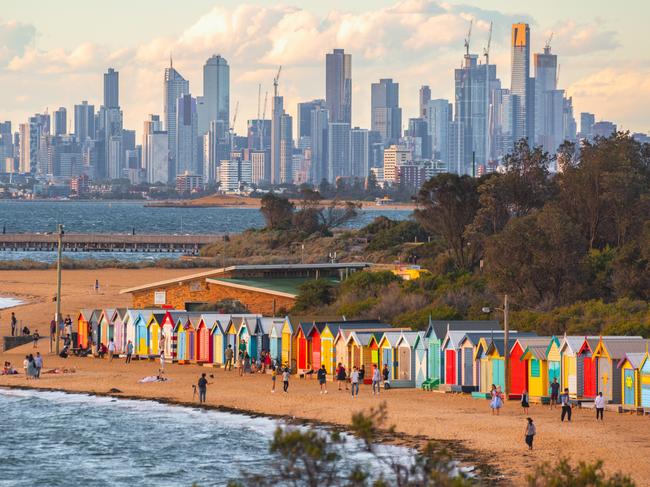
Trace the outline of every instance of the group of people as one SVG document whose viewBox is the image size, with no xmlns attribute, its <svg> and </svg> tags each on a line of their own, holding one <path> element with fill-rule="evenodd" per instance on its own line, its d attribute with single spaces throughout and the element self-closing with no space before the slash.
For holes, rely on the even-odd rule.
<svg viewBox="0 0 650 487">
<path fill-rule="evenodd" d="M 26 355 L 23 364 L 24 372 L 27 379 L 40 379 L 41 371 L 43 367 L 43 359 L 40 353 L 41 352 L 37 352 L 35 357 L 33 354 Z"/>
<path fill-rule="evenodd" d="M 11 362 L 5 360 L 2 371 L 1 370 L 0 375 L 13 375 L 18 374 L 18 371 L 12 366 Z"/>
<path fill-rule="evenodd" d="M 560 385 L 556 377 L 550 384 L 550 408 L 553 409 L 557 406 L 561 406 L 560 422 L 566 421 L 571 422 L 572 416 L 572 404 L 568 388 L 565 388 L 560 394 Z M 504 403 L 504 397 L 500 386 L 492 384 L 490 394 L 490 406 L 493 415 L 498 415 Z M 526 417 L 525 442 L 531 451 L 533 448 L 533 440 L 536 433 L 536 428 L 532 418 Z M 596 420 L 604 421 L 604 416 L 605 400 L 602 392 L 598 392 L 594 400 L 594 404 L 596 412 Z M 528 391 L 524 389 L 521 394 L 520 403 L 524 414 L 528 415 L 530 404 L 530 397 Z"/>
</svg>

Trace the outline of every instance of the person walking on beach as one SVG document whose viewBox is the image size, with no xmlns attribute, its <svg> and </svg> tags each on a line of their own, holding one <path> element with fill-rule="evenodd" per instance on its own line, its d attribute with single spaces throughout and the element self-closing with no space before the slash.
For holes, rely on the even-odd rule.
<svg viewBox="0 0 650 487">
<path fill-rule="evenodd" d="M 231 345 L 229 344 L 225 352 L 225 356 L 226 360 L 225 365 L 225 370 L 229 372 L 232 368 L 233 364 L 233 357 L 234 353 Z"/>
<path fill-rule="evenodd" d="M 33 339 L 33 348 L 38 348 L 38 341 L 40 338 L 40 334 L 39 336 L 38 330 L 35 330 L 34 334 L 32 335 Z"/>
<path fill-rule="evenodd" d="M 202 374 L 198 381 L 199 401 L 200 403 L 204 403 L 206 400 L 207 387 L 208 383 L 206 376 L 206 373 L 202 373 Z"/>
<path fill-rule="evenodd" d="M 562 423 L 567 415 L 568 422 L 571 422 L 572 411 L 569 396 L 569 389 L 565 388 L 563 393 L 559 397 L 562 408 L 561 418 Z"/>
<path fill-rule="evenodd" d="M 37 352 L 35 357 L 34 360 L 36 372 L 35 375 L 36 378 L 40 378 L 42 367 L 43 369 L 43 360 L 41 355 L 40 352 Z"/>
<path fill-rule="evenodd" d="M 503 405 L 502 397 L 500 387 L 501 386 L 497 387 L 492 383 L 491 395 L 491 399 L 490 406 L 492 410 L 492 415 L 500 415 L 500 410 Z"/>
<path fill-rule="evenodd" d="M 373 363 L 372 374 L 372 393 L 374 396 L 375 392 L 378 396 L 380 394 L 381 380 L 381 376 L 380 371 L 377 365 Z"/>
<path fill-rule="evenodd" d="M 24 360 L 23 363 L 24 375 L 25 373 L 26 378 L 28 378 L 28 371 L 29 359 L 29 355 L 26 355 Z"/>
<path fill-rule="evenodd" d="M 164 373 L 165 359 L 164 349 L 160 349 L 160 358 L 159 356 L 160 364 L 160 374 Z"/>
<path fill-rule="evenodd" d="M 604 421 L 603 415 L 605 406 L 605 400 L 602 394 L 602 392 L 599 392 L 594 401 L 594 403 L 596 411 L 596 418 L 597 422 L 599 420 Z"/>
<path fill-rule="evenodd" d="M 271 376 L 272 386 L 271 393 L 275 393 L 276 380 L 278 372 L 278 368 L 276 367 L 274 367 L 271 372 Z"/>
<path fill-rule="evenodd" d="M 536 434 L 536 429 L 534 424 L 532 418 L 528 417 L 526 426 L 525 431 L 525 442 L 528 446 L 529 450 L 533 450 L 533 441 Z"/>
<path fill-rule="evenodd" d="M 116 347 L 114 342 L 112 338 L 109 342 L 108 348 L 108 352 L 109 362 L 112 362 Z"/>
<path fill-rule="evenodd" d="M 288 393 L 289 381 L 290 375 L 290 371 L 288 367 L 285 367 L 282 374 L 283 384 L 283 391 L 284 393 Z"/>
<path fill-rule="evenodd" d="M 131 361 L 132 356 L 134 347 L 132 342 L 130 339 L 127 344 L 126 351 L 126 358 L 125 363 L 130 363 Z"/>
<path fill-rule="evenodd" d="M 12 312 L 10 321 L 11 323 L 11 337 L 16 336 L 17 319 L 14 312 Z"/>
<path fill-rule="evenodd" d="M 326 381 L 326 376 L 327 374 L 325 365 L 322 365 L 320 369 L 318 369 L 317 376 L 318 381 L 320 388 L 320 394 L 327 394 Z"/>
<path fill-rule="evenodd" d="M 95 281 L 94 289 L 96 294 L 99 294 L 100 284 L 99 286 L 99 281 L 97 278 Z"/>
<path fill-rule="evenodd" d="M 522 392 L 521 397 L 521 404 L 524 414 L 528 415 L 529 409 L 529 395 L 526 389 L 525 388 Z"/>
<path fill-rule="evenodd" d="M 338 384 L 338 390 L 340 391 L 342 390 L 341 385 L 344 384 L 345 386 L 345 390 L 348 391 L 346 372 L 345 368 L 341 362 L 339 362 L 336 371 L 336 376 Z"/>
<path fill-rule="evenodd" d="M 351 393 L 353 398 L 358 397 L 359 391 L 359 386 L 360 374 L 356 366 L 354 366 L 353 369 L 352 373 L 350 375 L 351 389 Z"/>
<path fill-rule="evenodd" d="M 551 396 L 550 401 L 550 405 L 551 409 L 555 409 L 553 408 L 558 404 L 560 385 L 557 379 L 558 378 L 554 378 L 552 382 L 550 384 Z"/>
<path fill-rule="evenodd" d="M 50 323 L 50 341 L 53 342 L 56 336 L 56 322 L 53 318 Z"/>
</svg>

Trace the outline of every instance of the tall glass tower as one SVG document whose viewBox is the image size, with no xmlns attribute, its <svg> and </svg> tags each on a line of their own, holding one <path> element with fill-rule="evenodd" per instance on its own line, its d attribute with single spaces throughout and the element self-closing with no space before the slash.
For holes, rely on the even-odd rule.
<svg viewBox="0 0 650 487">
<path fill-rule="evenodd" d="M 512 50 L 511 69 L 511 96 L 517 98 L 513 112 L 513 138 L 515 143 L 522 138 L 532 137 L 533 133 L 532 128 L 534 124 L 534 111 L 533 84 L 530 78 L 530 29 L 528 24 L 524 23 L 512 24 L 511 46 Z"/>
<path fill-rule="evenodd" d="M 227 60 L 219 55 L 212 55 L 206 62 L 203 68 L 203 96 L 206 106 L 207 118 L 208 122 L 220 120 L 226 122 L 227 126 L 230 126 L 229 116 L 230 86 L 229 66 Z"/>
<path fill-rule="evenodd" d="M 344 49 L 334 49 L 332 53 L 326 54 L 326 104 L 330 117 L 330 122 L 351 124 L 351 99 L 352 95 L 351 64 L 351 54 L 345 54 Z"/>
</svg>

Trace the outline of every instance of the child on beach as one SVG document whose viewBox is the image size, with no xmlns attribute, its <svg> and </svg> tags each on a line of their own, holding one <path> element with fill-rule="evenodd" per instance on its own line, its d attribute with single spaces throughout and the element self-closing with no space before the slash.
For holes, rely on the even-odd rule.
<svg viewBox="0 0 650 487">
<path fill-rule="evenodd" d="M 327 394 L 326 381 L 326 374 L 327 374 L 325 365 L 322 365 L 320 369 L 318 370 L 317 375 L 318 380 L 320 387 L 320 394 Z"/>
<path fill-rule="evenodd" d="M 283 381 L 283 389 L 284 393 L 288 393 L 289 381 L 290 375 L 290 371 L 288 367 L 285 367 L 283 371 L 282 377 Z"/>
<path fill-rule="evenodd" d="M 491 399 L 490 406 L 492 410 L 492 414 L 499 415 L 501 408 L 503 404 L 500 387 L 498 388 L 492 383 L 491 395 Z"/>
<path fill-rule="evenodd" d="M 528 414 L 529 406 L 529 396 L 528 391 L 524 389 L 522 392 L 521 397 L 521 405 L 523 409 L 524 414 Z"/>
<path fill-rule="evenodd" d="M 536 433 L 536 429 L 534 424 L 532 418 L 528 417 L 526 426 L 525 431 L 525 442 L 528 446 L 531 451 L 533 448 L 533 443 L 534 437 Z"/>
<path fill-rule="evenodd" d="M 277 372 L 277 367 L 276 367 L 272 369 L 271 374 L 272 388 L 271 393 L 274 393 L 275 391 L 276 382 Z"/>
</svg>

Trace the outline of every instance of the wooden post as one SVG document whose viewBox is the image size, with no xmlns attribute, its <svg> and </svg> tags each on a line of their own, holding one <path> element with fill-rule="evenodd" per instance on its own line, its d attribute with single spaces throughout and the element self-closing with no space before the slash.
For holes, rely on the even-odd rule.
<svg viewBox="0 0 650 487">
<path fill-rule="evenodd" d="M 510 385 L 509 348 L 508 346 L 509 342 L 509 325 L 508 321 L 509 307 L 508 295 L 506 293 L 504 296 L 504 306 L 503 310 L 504 316 L 504 392 L 505 400 L 508 400 L 510 389 Z"/>
</svg>

